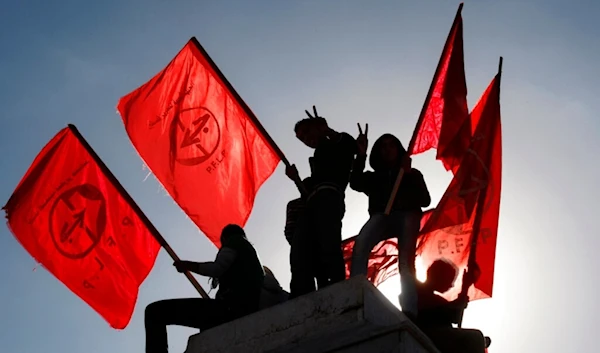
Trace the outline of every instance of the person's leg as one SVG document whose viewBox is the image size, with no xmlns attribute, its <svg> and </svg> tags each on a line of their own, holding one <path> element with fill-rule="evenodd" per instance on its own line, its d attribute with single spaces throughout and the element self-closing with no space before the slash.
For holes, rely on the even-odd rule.
<svg viewBox="0 0 600 353">
<path fill-rule="evenodd" d="M 361 229 L 355 240 L 353 248 L 352 255 L 350 276 L 367 275 L 368 271 L 368 261 L 370 254 L 373 249 L 380 241 L 386 237 L 385 233 L 387 228 L 386 223 L 386 216 L 382 214 L 371 215 L 369 219 Z"/>
<path fill-rule="evenodd" d="M 393 215 L 393 223 L 397 226 L 393 227 L 398 230 L 399 262 L 399 271 L 401 278 L 401 294 L 399 300 L 403 311 L 416 318 L 418 303 L 416 281 L 415 260 L 416 244 L 420 228 L 420 219 L 421 215 L 417 212 L 402 212 Z"/>
<path fill-rule="evenodd" d="M 315 246 L 312 235 L 312 227 L 308 208 L 303 215 L 298 221 L 296 230 L 292 238 L 292 243 L 290 251 L 290 265 L 291 273 L 290 292 L 289 299 L 291 299 L 312 292 L 316 290 L 313 271 L 314 249 Z"/>
<path fill-rule="evenodd" d="M 146 342 L 146 353 L 168 353 L 167 325 L 178 325 L 206 330 L 219 324 L 221 307 L 218 302 L 212 299 L 192 298 L 190 299 L 175 299 L 158 301 L 150 304 L 146 307 L 145 314 Z"/>
<path fill-rule="evenodd" d="M 318 258 L 315 276 L 319 278 L 319 282 L 325 284 L 325 286 L 341 281 L 345 280 L 345 265 L 341 246 L 342 238 L 342 218 L 344 211 L 344 204 L 343 195 L 336 191 L 327 189 L 318 192 L 310 202 L 313 206 L 313 215 L 315 222 L 315 236 L 318 243 Z"/>
</svg>

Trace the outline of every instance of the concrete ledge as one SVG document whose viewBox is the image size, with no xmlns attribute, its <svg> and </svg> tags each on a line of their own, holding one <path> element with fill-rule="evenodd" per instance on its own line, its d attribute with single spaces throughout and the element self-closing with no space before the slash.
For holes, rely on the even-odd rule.
<svg viewBox="0 0 600 353">
<path fill-rule="evenodd" d="M 429 339 L 370 283 L 363 277 L 357 277 L 337 284 L 322 290 L 267 309 L 190 337 L 186 353 L 263 352 L 275 353 L 290 352 L 357 352 L 361 351 L 378 352 L 424 352 L 439 353 Z"/>
</svg>

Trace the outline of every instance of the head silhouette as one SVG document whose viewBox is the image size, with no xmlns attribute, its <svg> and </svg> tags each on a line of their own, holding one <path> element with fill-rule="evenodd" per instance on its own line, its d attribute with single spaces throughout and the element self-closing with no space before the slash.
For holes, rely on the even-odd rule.
<svg viewBox="0 0 600 353">
<path fill-rule="evenodd" d="M 324 118 L 320 117 L 316 117 L 312 118 L 306 118 L 301 120 L 297 122 L 294 128 L 295 133 L 297 138 L 307 146 L 311 148 L 316 148 L 320 140 L 326 135 L 328 128 L 327 122 Z"/>
<path fill-rule="evenodd" d="M 391 134 L 384 134 L 376 140 L 372 148 L 370 159 L 370 166 L 376 170 L 381 169 L 386 169 L 392 167 L 398 166 L 406 153 L 406 151 L 399 139 Z"/>
<path fill-rule="evenodd" d="M 458 270 L 456 266 L 450 262 L 444 259 L 439 259 L 434 261 L 427 271 L 427 278 L 426 282 L 430 288 L 442 294 L 452 288 L 458 274 Z"/>
<path fill-rule="evenodd" d="M 241 240 L 247 240 L 243 228 L 238 225 L 234 224 L 229 224 L 223 228 L 220 239 L 221 245 L 226 247 L 234 242 Z"/>
</svg>

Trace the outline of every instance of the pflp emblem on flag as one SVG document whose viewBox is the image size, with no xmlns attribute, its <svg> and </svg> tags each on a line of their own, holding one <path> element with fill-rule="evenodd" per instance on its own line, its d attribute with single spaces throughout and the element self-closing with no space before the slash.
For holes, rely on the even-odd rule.
<svg viewBox="0 0 600 353">
<path fill-rule="evenodd" d="M 74 126 L 70 126 L 61 130 L 39 153 L 10 198 L 5 207 L 10 230 L 26 251 L 59 280 L 109 322 L 112 327 L 119 329 L 125 328 L 131 319 L 140 286 L 154 265 L 160 246 L 145 222 L 139 209 L 120 187 Z"/>
<path fill-rule="evenodd" d="M 218 150 L 221 140 L 221 134 L 218 121 L 213 113 L 206 107 L 199 107 L 195 108 L 184 108 L 179 111 L 172 120 L 170 132 L 171 144 L 171 155 L 174 156 L 174 160 L 184 166 L 195 166 L 206 163 Z M 208 167 L 206 171 L 210 172 L 212 168 Z M 219 154 L 224 154 L 223 151 Z"/>
<path fill-rule="evenodd" d="M 220 248 L 220 233 L 224 226 L 231 223 L 243 226 L 250 216 L 256 195 L 262 184 L 271 176 L 280 160 L 280 153 L 257 119 L 226 79 L 198 42 L 193 37 L 164 69 L 140 87 L 120 99 L 118 108 L 129 138 L 142 159 L 173 199 L 195 224 L 216 246 Z"/>
<path fill-rule="evenodd" d="M 107 216 L 106 211 L 106 201 L 104 196 L 96 186 L 87 183 L 70 188 L 58 196 L 50 209 L 49 224 L 49 232 L 58 252 L 66 257 L 74 259 L 82 258 L 89 254 L 99 243 L 106 229 Z"/>
</svg>

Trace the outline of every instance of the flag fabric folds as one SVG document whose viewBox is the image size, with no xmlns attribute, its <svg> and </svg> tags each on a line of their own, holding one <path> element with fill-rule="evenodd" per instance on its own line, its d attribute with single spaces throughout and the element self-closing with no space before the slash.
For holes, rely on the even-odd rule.
<svg viewBox="0 0 600 353">
<path fill-rule="evenodd" d="M 433 149 L 437 149 L 436 158 L 442 162 L 446 169 L 455 172 L 458 167 L 462 155 L 468 146 L 471 133 L 468 116 L 467 93 L 464 64 L 463 35 L 463 26 L 461 14 L 459 9 L 447 40 L 435 75 L 432 82 L 433 90 L 425 103 L 424 114 L 415 129 L 414 141 L 409 152 L 412 156 Z"/>
<path fill-rule="evenodd" d="M 220 246 L 220 232 L 225 225 L 232 223 L 244 226 L 252 210 L 256 194 L 261 186 L 273 173 L 280 159 L 267 136 L 261 128 L 253 114 L 237 94 L 198 42 L 193 37 L 168 65 L 148 82 L 119 100 L 118 108 L 130 140 L 146 164 L 174 200 L 199 228 L 216 246 Z"/>
<path fill-rule="evenodd" d="M 470 258 L 478 265 L 481 275 L 474 285 L 469 288 L 469 296 L 471 300 L 487 298 L 492 296 L 495 257 L 501 189 L 502 155 L 500 108 L 499 100 L 500 88 L 500 73 L 490 84 L 471 113 L 471 120 L 476 123 L 477 127 L 453 179 L 436 208 L 425 213 L 421 223 L 421 231 L 416 261 L 417 277 L 424 278 L 428 266 L 439 258 L 444 258 L 453 262 L 459 268 L 459 275 L 453 289 L 443 295 L 450 300 L 456 298 L 462 288 L 462 273 L 468 266 Z M 368 277 L 376 286 L 397 273 L 397 239 L 389 239 L 378 244 L 371 254 L 369 261 Z M 345 256 L 346 265 L 349 266 L 354 238 L 349 238 L 342 245 Z"/>
<path fill-rule="evenodd" d="M 28 253 L 107 321 L 113 328 L 122 329 L 129 324 L 137 298 L 139 287 L 154 265 L 160 246 L 138 215 L 109 177 L 71 129 L 67 127 L 60 131 L 40 152 L 18 185 L 4 208 L 10 230 Z"/>
<path fill-rule="evenodd" d="M 423 228 L 418 252 L 422 269 L 426 269 L 435 260 L 442 257 L 449 259 L 459 268 L 460 273 L 454 288 L 445 295 L 449 298 L 454 298 L 459 294 L 462 283 L 462 271 L 469 265 L 470 259 L 478 265 L 481 271 L 481 276 L 469 290 L 469 297 L 473 300 L 492 296 L 495 255 L 500 204 L 502 164 L 501 124 L 499 99 L 500 91 L 500 72 L 492 81 L 471 113 L 472 120 L 478 122 L 469 147 L 464 156 L 456 174 L 433 213 Z"/>
</svg>

